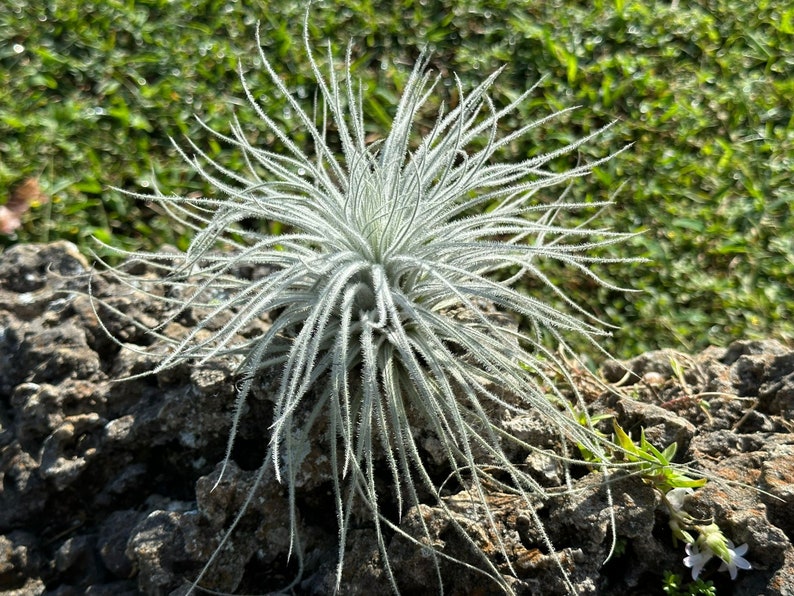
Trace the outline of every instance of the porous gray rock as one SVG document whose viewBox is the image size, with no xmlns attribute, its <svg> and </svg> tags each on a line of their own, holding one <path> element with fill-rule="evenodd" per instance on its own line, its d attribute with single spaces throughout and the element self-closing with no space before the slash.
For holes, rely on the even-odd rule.
<svg viewBox="0 0 794 596">
<path fill-rule="evenodd" d="M 196 309 L 167 314 L 164 305 L 98 276 L 91 281 L 103 323 L 119 342 L 108 339 L 86 294 L 90 265 L 70 243 L 13 246 L 0 256 L 0 592 L 10 594 L 183 594 L 217 547 L 251 491 L 251 503 L 202 584 L 217 591 L 261 593 L 286 587 L 298 572 L 296 549 L 303 551 L 303 576 L 293 589 L 298 594 L 327 594 L 334 588 L 338 538 L 327 447 L 320 442 L 310 446 L 296 501 L 300 544 L 291 544 L 287 490 L 267 472 L 256 482 L 268 446 L 274 376 L 262 375 L 249 398 L 229 464 L 220 478 L 235 397 L 235 361 L 223 357 L 199 366 L 182 365 L 153 375 L 138 376 L 156 367 L 159 348 L 144 330 L 115 315 L 113 310 L 153 324 L 174 314 L 169 332 L 183 334 L 202 316 Z M 680 460 L 715 479 L 685 501 L 693 516 L 712 517 L 736 544 L 747 543 L 753 568 L 732 581 L 712 562 L 704 571 L 724 595 L 794 595 L 794 432 L 794 350 L 778 342 L 740 342 L 691 355 L 669 350 L 645 354 L 629 362 L 605 364 L 603 385 L 583 382 L 580 391 L 595 413 L 610 414 L 637 439 L 641 427 L 658 448 L 675 441 Z M 558 564 L 565 566 L 579 594 L 660 594 L 662 572 L 668 569 L 688 577 L 682 545 L 673 546 L 666 516 L 653 490 L 636 477 L 615 476 L 607 492 L 600 471 L 581 466 L 570 480 L 575 492 L 530 502 L 492 486 L 484 487 L 498 536 L 490 527 L 484 507 L 463 488 L 452 482 L 443 507 L 429 499 L 397 516 L 389 497 L 390 475 L 384 466 L 384 504 L 393 522 L 421 542 L 425 526 L 433 544 L 445 554 L 480 566 L 484 555 L 519 595 L 564 593 Z M 382 593 L 387 583 L 375 532 L 363 514 L 350 529 L 340 592 L 348 594 Z M 411 541 L 389 531 L 384 539 L 398 586 L 407 594 L 432 592 L 439 579 L 430 555 Z M 498 594 L 496 585 L 475 570 L 438 559 L 446 594 Z M 503 427 L 543 449 L 557 449 L 559 440 L 533 413 L 501 419 Z M 541 453 L 511 448 L 509 453 L 546 487 L 564 481 L 563 470 Z M 542 521 L 559 557 L 551 555 L 533 520 Z M 464 527 L 478 544 L 478 555 L 454 528 Z M 422 444 L 433 459 L 432 437 L 421 429 Z M 245 332 L 252 336 L 268 328 L 265 319 Z M 610 561 L 603 564 L 613 547 L 612 523 L 618 540 Z"/>
</svg>

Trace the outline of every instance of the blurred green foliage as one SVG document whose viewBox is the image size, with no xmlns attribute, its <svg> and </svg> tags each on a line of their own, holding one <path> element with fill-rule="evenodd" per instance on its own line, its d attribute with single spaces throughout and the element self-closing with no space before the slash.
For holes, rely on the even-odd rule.
<svg viewBox="0 0 794 596">
<path fill-rule="evenodd" d="M 518 158 L 554 149 L 615 119 L 619 122 L 572 159 L 600 157 L 633 141 L 633 146 L 573 188 L 578 198 L 596 201 L 615 195 L 616 205 L 599 217 L 612 230 L 643 231 L 619 251 L 648 258 L 649 263 L 605 270 L 613 281 L 642 291 L 628 294 L 600 289 L 588 279 L 563 270 L 551 273 L 599 317 L 621 327 L 604 347 L 621 357 L 666 345 L 692 350 L 745 337 L 794 338 L 794 10 L 786 0 L 703 0 L 679 3 L 620 0 L 549 2 L 418 0 L 315 2 L 309 32 L 319 54 L 327 38 L 340 59 L 349 40 L 354 39 L 355 69 L 363 83 L 373 132 L 386 126 L 405 77 L 422 46 L 433 49 L 432 67 L 444 75 L 455 71 L 468 86 L 505 64 L 495 90 L 497 101 L 506 101 L 545 75 L 535 94 L 506 127 L 572 104 L 583 108 L 537 131 L 509 149 Z M 168 141 L 188 137 L 231 169 L 243 170 L 243 161 L 198 125 L 193 113 L 221 132 L 235 112 L 252 137 L 271 147 L 278 145 L 246 106 L 238 75 L 241 68 L 275 120 L 289 123 L 289 109 L 261 70 L 253 35 L 260 20 L 262 44 L 289 87 L 310 106 L 314 91 L 301 45 L 304 2 L 255 0 L 108 0 L 93 2 L 16 0 L 10 10 L 0 11 L 0 204 L 13 186 L 28 176 L 36 177 L 52 201 L 32 210 L 15 237 L 0 237 L 0 244 L 65 238 L 89 248 L 92 235 L 119 247 L 153 249 L 166 243 L 185 248 L 190 234 L 145 203 L 109 189 L 113 186 L 145 193 L 155 181 L 165 193 L 210 192 Z M 455 100 L 455 87 L 443 87 L 449 101 Z"/>
</svg>

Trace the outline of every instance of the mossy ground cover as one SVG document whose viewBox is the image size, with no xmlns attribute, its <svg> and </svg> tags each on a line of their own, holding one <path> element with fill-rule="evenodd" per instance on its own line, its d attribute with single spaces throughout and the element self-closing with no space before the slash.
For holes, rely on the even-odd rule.
<svg viewBox="0 0 794 596">
<path fill-rule="evenodd" d="M 608 269 L 613 281 L 642 290 L 628 295 L 599 289 L 589 280 L 566 271 L 551 272 L 574 295 L 584 296 L 594 313 L 622 328 L 604 346 L 622 357 L 665 345 L 690 350 L 736 338 L 770 336 L 794 340 L 794 10 L 787 1 L 702 0 L 698 2 L 540 2 L 420 0 L 390 3 L 365 0 L 315 3 L 309 32 L 320 54 L 327 38 L 340 58 L 349 39 L 354 39 L 354 69 L 361 79 L 374 135 L 388 126 L 397 95 L 421 47 L 433 49 L 432 67 L 444 75 L 456 71 L 466 87 L 505 65 L 494 92 L 499 103 L 545 76 L 516 119 L 574 105 L 582 108 L 509 148 L 513 159 L 546 152 L 615 120 L 616 124 L 573 159 L 593 159 L 633 142 L 633 146 L 571 189 L 579 199 L 598 201 L 613 196 L 617 204 L 599 217 L 611 229 L 643 232 L 618 249 L 625 256 L 648 257 L 647 263 Z M 266 51 L 297 95 L 311 103 L 314 94 L 301 44 L 304 3 L 245 0 L 114 0 L 91 2 L 17 0 L 11 9 L 0 11 L 0 204 L 23 179 L 36 177 L 49 201 L 33 207 L 14 236 L 0 236 L 2 244 L 65 238 L 89 248 L 93 237 L 129 249 L 154 249 L 167 243 L 186 248 L 190 233 L 147 204 L 108 189 L 114 186 L 145 192 L 155 181 L 165 193 L 211 192 L 176 153 L 167 137 L 190 138 L 232 169 L 243 169 L 242 159 L 211 136 L 192 117 L 196 113 L 215 129 L 224 130 L 234 113 L 259 143 L 278 147 L 243 101 L 237 61 L 275 119 L 289 123 L 289 108 L 258 68 L 254 37 L 257 20 Z M 455 104 L 455 87 L 441 87 L 442 95 Z"/>
</svg>

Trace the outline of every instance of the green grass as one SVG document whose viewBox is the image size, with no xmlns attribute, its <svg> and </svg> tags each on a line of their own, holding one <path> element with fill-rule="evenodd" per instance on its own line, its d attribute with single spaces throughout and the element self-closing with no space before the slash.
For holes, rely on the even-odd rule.
<svg viewBox="0 0 794 596">
<path fill-rule="evenodd" d="M 649 263 L 611 271 L 611 279 L 644 291 L 626 295 L 601 290 L 566 271 L 554 272 L 598 314 L 622 327 L 605 347 L 622 357 L 665 345 L 692 350 L 742 337 L 794 337 L 794 10 L 787 1 L 702 0 L 671 7 L 669 2 L 536 2 L 423 0 L 394 3 L 351 0 L 317 4 L 312 14 L 312 40 L 330 39 L 338 53 L 354 38 L 357 72 L 364 82 L 373 130 L 384 126 L 420 46 L 431 45 L 435 70 L 457 72 L 466 84 L 479 80 L 503 64 L 507 66 L 495 89 L 498 100 L 505 101 L 546 74 L 539 90 L 518 116 L 527 118 L 549 107 L 583 106 L 564 122 L 542 130 L 510 150 L 518 157 L 545 151 L 614 120 L 620 121 L 583 155 L 596 158 L 633 141 L 634 146 L 574 189 L 582 198 L 604 199 L 626 182 L 602 220 L 616 230 L 645 232 L 622 249 L 626 255 L 649 257 Z M 195 123 L 194 112 L 222 131 L 234 111 L 259 142 L 274 146 L 244 104 L 237 71 L 237 58 L 273 115 L 284 116 L 285 103 L 258 71 L 253 43 L 257 19 L 267 51 L 294 90 L 311 101 L 314 91 L 306 78 L 307 64 L 301 52 L 302 1 L 274 9 L 264 0 L 115 0 L 91 2 L 17 0 L 12 10 L 0 11 L 0 203 L 15 183 L 35 175 L 53 201 L 31 210 L 15 237 L 0 237 L 1 244 L 66 238 L 88 248 L 92 235 L 123 248 L 151 249 L 167 243 L 185 248 L 190 236 L 147 205 L 107 189 L 114 185 L 140 191 L 154 179 L 167 193 L 209 192 L 195 174 L 180 161 L 167 138 L 189 136 L 233 168 L 241 164 Z"/>
</svg>

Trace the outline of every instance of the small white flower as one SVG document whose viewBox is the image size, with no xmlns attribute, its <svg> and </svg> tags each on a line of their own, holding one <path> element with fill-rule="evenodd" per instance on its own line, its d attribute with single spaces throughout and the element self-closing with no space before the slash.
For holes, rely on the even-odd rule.
<svg viewBox="0 0 794 596">
<path fill-rule="evenodd" d="M 728 553 L 727 561 L 720 557 L 722 563 L 718 571 L 729 571 L 731 579 L 736 580 L 738 569 L 751 570 L 751 564 L 742 556 L 748 551 L 748 546 L 746 543 L 734 548 L 732 541 L 726 540 Z M 687 544 L 685 548 L 687 555 L 684 559 L 684 565 L 692 569 L 692 575 L 693 581 L 697 579 L 704 567 L 715 554 L 709 547 L 708 544 L 702 544 L 702 551 L 697 542 L 693 544 Z"/>
<path fill-rule="evenodd" d="M 696 581 L 706 563 L 715 555 L 707 546 L 701 553 L 697 544 L 694 544 L 688 544 L 684 547 L 687 554 L 683 561 L 685 566 L 692 568 L 692 579 Z"/>
<path fill-rule="evenodd" d="M 686 497 L 694 492 L 692 488 L 685 488 L 680 487 L 669 490 L 666 494 L 665 498 L 674 511 L 679 512 L 682 510 Z"/>
<path fill-rule="evenodd" d="M 723 561 L 719 570 L 722 571 L 728 570 L 730 574 L 731 579 L 735 580 L 737 576 L 737 568 L 747 570 L 751 569 L 751 564 L 742 556 L 748 551 L 748 544 L 743 544 L 735 548 L 731 541 L 727 541 L 730 558 L 728 561 Z"/>
</svg>

